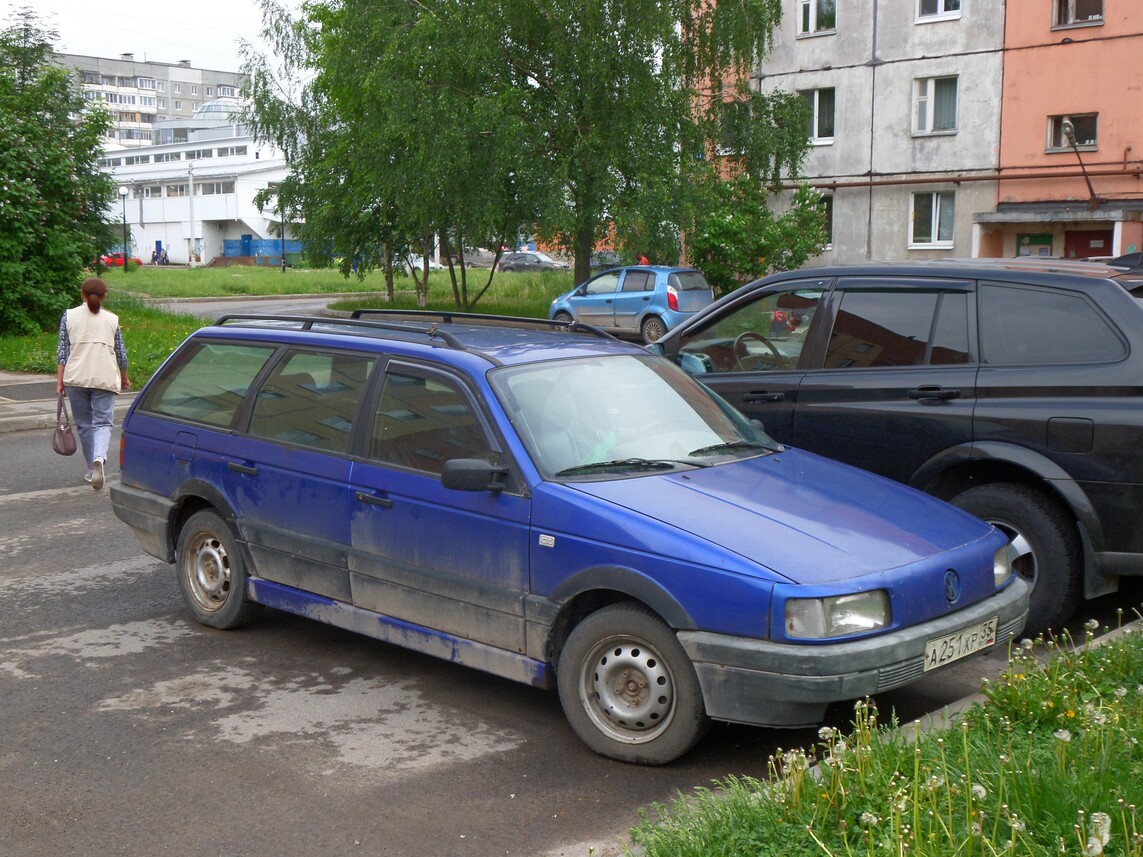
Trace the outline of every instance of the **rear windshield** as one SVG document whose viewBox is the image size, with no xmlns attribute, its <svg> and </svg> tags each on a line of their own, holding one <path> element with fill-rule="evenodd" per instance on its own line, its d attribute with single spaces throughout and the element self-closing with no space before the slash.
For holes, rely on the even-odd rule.
<svg viewBox="0 0 1143 857">
<path fill-rule="evenodd" d="M 668 280 L 669 284 L 682 291 L 697 290 L 709 290 L 711 287 L 703 274 L 698 271 L 689 271 L 670 274 Z"/>
</svg>

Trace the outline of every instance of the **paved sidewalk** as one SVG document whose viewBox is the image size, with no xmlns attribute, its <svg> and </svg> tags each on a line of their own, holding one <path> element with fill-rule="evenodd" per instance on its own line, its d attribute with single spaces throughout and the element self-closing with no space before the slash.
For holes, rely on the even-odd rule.
<svg viewBox="0 0 1143 857">
<path fill-rule="evenodd" d="M 0 432 L 51 429 L 54 425 L 56 410 L 55 376 L 50 375 L 29 374 L 0 371 Z M 117 396 L 115 407 L 116 422 L 120 421 L 134 398 L 136 391 L 132 390 Z"/>
</svg>

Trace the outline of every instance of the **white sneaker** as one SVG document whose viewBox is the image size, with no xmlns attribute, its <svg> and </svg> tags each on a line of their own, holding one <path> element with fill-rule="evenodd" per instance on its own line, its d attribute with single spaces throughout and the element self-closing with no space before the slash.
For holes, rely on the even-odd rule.
<svg viewBox="0 0 1143 857">
<path fill-rule="evenodd" d="M 91 480 L 91 484 L 94 490 L 100 490 L 104 484 L 104 463 L 103 459 L 96 459 L 93 463 L 93 471 Z"/>
<path fill-rule="evenodd" d="M 89 472 L 85 473 L 84 478 L 83 476 L 85 482 L 90 484 L 93 479 L 93 473 L 89 471 Z"/>
</svg>

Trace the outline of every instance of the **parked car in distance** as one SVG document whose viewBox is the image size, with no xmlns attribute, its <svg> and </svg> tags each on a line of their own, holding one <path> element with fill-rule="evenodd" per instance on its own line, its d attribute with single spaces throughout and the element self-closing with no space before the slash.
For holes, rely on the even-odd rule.
<svg viewBox="0 0 1143 857">
<path fill-rule="evenodd" d="M 779 440 L 911 484 L 994 523 L 1010 536 L 1018 572 L 1034 584 L 1027 634 L 1061 625 L 1082 599 L 1114 591 L 1120 575 L 1143 575 L 1143 350 L 1143 276 L 1102 265 L 1052 260 L 976 260 L 825 267 L 780 273 L 741 287 L 662 339 L 656 349 L 695 375 Z"/>
<path fill-rule="evenodd" d="M 619 252 L 611 250 L 604 250 L 593 253 L 590 258 L 589 267 L 591 271 L 595 271 L 613 268 L 617 268 L 623 266 L 623 258 Z"/>
<path fill-rule="evenodd" d="M 121 251 L 102 255 L 99 262 L 105 267 L 122 267 L 124 264 L 124 255 Z M 128 255 L 127 257 L 129 264 L 138 266 L 142 265 L 141 259 Z"/>
<path fill-rule="evenodd" d="M 546 271 L 566 270 L 570 267 L 568 263 L 556 260 L 545 253 L 537 251 L 507 252 L 501 258 L 498 270 L 506 272 Z"/>
<path fill-rule="evenodd" d="M 905 485 L 795 449 L 782 447 L 672 362 L 595 330 L 530 319 L 359 310 L 352 319 L 231 316 L 191 334 L 144 387 L 123 421 L 119 481 L 110 488 L 113 508 L 151 554 L 173 565 L 189 614 L 205 625 L 225 630 L 247 624 L 268 606 L 557 692 L 578 737 L 596 752 L 628 762 L 665 764 L 699 741 L 710 719 L 782 727 L 816 725 L 830 704 L 903 686 L 964 656 L 1005 646 L 1023 627 L 1030 587 L 1010 569 L 1008 539 L 991 525 Z"/>
<path fill-rule="evenodd" d="M 576 320 L 614 333 L 641 336 L 645 343 L 655 342 L 667 331 L 712 303 L 714 291 L 701 271 L 693 268 L 658 266 L 630 266 L 602 272 L 553 300 L 549 310 L 549 318 L 566 323 Z"/>
</svg>

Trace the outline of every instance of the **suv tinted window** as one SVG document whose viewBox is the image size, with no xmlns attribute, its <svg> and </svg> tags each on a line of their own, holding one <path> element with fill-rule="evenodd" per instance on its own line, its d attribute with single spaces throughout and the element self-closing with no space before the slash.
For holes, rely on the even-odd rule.
<svg viewBox="0 0 1143 857">
<path fill-rule="evenodd" d="M 444 462 L 451 459 L 487 456 L 491 450 L 463 392 L 452 380 L 389 371 L 386 376 L 373 425 L 370 454 L 373 459 L 440 475 Z"/>
<path fill-rule="evenodd" d="M 336 452 L 346 452 L 358 399 L 367 379 L 374 360 L 370 357 L 335 352 L 327 353 L 294 352 L 281 361 L 259 390 L 255 399 L 249 433 L 263 437 Z"/>
<path fill-rule="evenodd" d="M 149 391 L 141 409 L 172 417 L 221 427 L 230 425 L 250 385 L 274 351 L 274 347 L 204 343 L 190 352 L 190 357 L 173 372 L 158 381 Z"/>
<path fill-rule="evenodd" d="M 679 354 L 693 354 L 701 360 L 707 372 L 736 371 L 755 371 L 795 367 L 798 363 L 811 322 L 823 292 L 819 287 L 764 294 L 761 298 L 738 307 L 709 326 L 685 337 Z"/>
<path fill-rule="evenodd" d="M 844 293 L 829 343 L 825 366 L 831 368 L 923 365 L 929 362 L 943 364 L 968 362 L 967 325 L 967 296 L 961 293 L 893 291 L 848 291 Z"/>
<path fill-rule="evenodd" d="M 1115 331 L 1094 306 L 1084 297 L 1037 289 L 982 284 L 979 290 L 982 361 L 994 364 L 1015 364 L 1088 363 L 1118 361 L 1126 355 L 1125 346 Z"/>
</svg>

